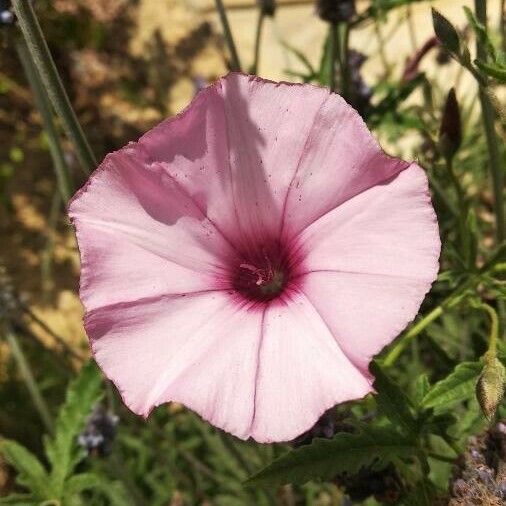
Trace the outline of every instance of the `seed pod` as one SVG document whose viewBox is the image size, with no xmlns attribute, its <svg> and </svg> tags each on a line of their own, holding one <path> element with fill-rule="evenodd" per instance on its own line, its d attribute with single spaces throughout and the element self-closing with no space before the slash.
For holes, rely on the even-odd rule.
<svg viewBox="0 0 506 506">
<path fill-rule="evenodd" d="M 439 148 L 444 158 L 451 159 L 455 154 L 461 145 L 462 137 L 460 111 L 454 88 L 452 88 L 449 92 L 447 96 L 443 111 L 439 134 Z"/>
<path fill-rule="evenodd" d="M 502 363 L 496 357 L 486 363 L 476 385 L 476 396 L 482 410 L 486 418 L 490 420 L 495 414 L 495 412 L 504 395 L 506 376 L 506 370 Z"/>
<path fill-rule="evenodd" d="M 354 0 L 317 0 L 316 4 L 316 8 L 318 15 L 321 19 L 330 23 L 335 23 L 349 21 L 356 13 Z"/>
</svg>

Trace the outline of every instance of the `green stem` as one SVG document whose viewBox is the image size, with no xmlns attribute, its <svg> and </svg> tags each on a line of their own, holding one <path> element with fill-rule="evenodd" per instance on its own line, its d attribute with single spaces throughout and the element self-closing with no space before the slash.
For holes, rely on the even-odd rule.
<svg viewBox="0 0 506 506">
<path fill-rule="evenodd" d="M 497 313 L 493 307 L 486 303 L 482 303 L 481 307 L 484 311 L 488 313 L 491 321 L 491 325 L 488 350 L 485 355 L 485 360 L 492 360 L 496 358 L 497 347 L 497 343 L 499 332 L 499 319 Z"/>
<path fill-rule="evenodd" d="M 260 49 L 262 33 L 263 26 L 265 18 L 265 14 L 261 8 L 259 11 L 257 24 L 256 29 L 255 43 L 254 50 L 254 58 L 252 68 L 252 74 L 257 74 L 259 62 L 260 54 Z"/>
<path fill-rule="evenodd" d="M 31 369 L 16 335 L 15 335 L 11 326 L 8 322 L 4 322 L 4 328 L 6 339 L 24 382 L 28 390 L 34 405 L 49 434 L 53 432 L 53 425 L 52 418 L 45 402 L 41 394 Z"/>
<path fill-rule="evenodd" d="M 460 246 L 465 256 L 466 265 L 469 267 L 468 262 L 467 233 L 466 223 L 467 211 L 465 200 L 465 193 L 459 180 L 455 172 L 453 162 L 453 156 L 445 157 L 445 159 L 447 170 L 455 190 L 457 197 L 459 211 L 457 219 L 458 221 L 459 234 Z"/>
<path fill-rule="evenodd" d="M 501 157 L 497 135 L 495 128 L 495 115 L 492 103 L 486 89 L 486 84 L 479 83 L 479 95 L 482 111 L 482 117 L 488 151 L 489 163 L 489 168 L 491 175 L 492 191 L 494 198 L 494 206 L 496 221 L 496 233 L 497 243 L 500 245 L 505 238 L 505 225 L 504 202 L 503 190 L 504 186 L 504 169 Z M 487 7 L 486 0 L 475 0 L 475 12 L 477 21 L 487 28 Z M 477 58 L 485 62 L 487 58 L 486 49 L 479 38 L 477 38 Z"/>
<path fill-rule="evenodd" d="M 348 63 L 349 49 L 349 27 L 347 23 L 341 23 L 339 33 L 340 38 L 339 49 L 340 79 L 341 77 L 341 93 L 343 97 L 347 100 L 349 99 L 349 67 Z"/>
<path fill-rule="evenodd" d="M 339 42 L 337 29 L 337 25 L 334 23 L 329 23 L 329 38 L 330 50 L 329 57 L 330 61 L 329 70 L 329 87 L 331 92 L 336 92 L 336 65 L 338 57 Z"/>
<path fill-rule="evenodd" d="M 483 275 L 493 270 L 496 265 L 500 263 L 504 256 L 506 245 L 502 244 L 488 262 L 475 273 L 471 275 L 457 287 L 453 291 L 445 300 L 416 322 L 404 333 L 395 342 L 387 353 L 381 364 L 387 367 L 393 365 L 410 341 L 419 334 L 431 323 L 438 318 L 447 310 L 457 305 L 466 291 L 480 281 Z"/>
<path fill-rule="evenodd" d="M 390 65 L 387 58 L 385 50 L 385 43 L 379 22 L 376 18 L 374 24 L 374 28 L 378 43 L 378 51 L 380 59 L 384 68 L 384 77 L 387 78 L 390 73 Z"/>
<path fill-rule="evenodd" d="M 59 136 L 53 118 L 51 107 L 37 71 L 30 56 L 27 45 L 23 39 L 17 37 L 16 44 L 16 49 L 30 86 L 35 104 L 41 116 L 43 128 L 46 134 L 56 176 L 59 191 L 64 202 L 68 201 L 72 194 L 72 186 L 69 172 L 59 140 Z"/>
<path fill-rule="evenodd" d="M 475 275 L 470 277 L 450 294 L 444 301 L 415 323 L 398 339 L 383 361 L 385 367 L 391 366 L 398 358 L 409 342 L 420 333 L 431 323 L 438 318 L 447 310 L 456 305 L 460 300 L 463 293 L 477 281 L 479 276 Z"/>
<path fill-rule="evenodd" d="M 36 68 L 53 106 L 61 121 L 66 134 L 73 145 L 78 159 L 84 172 L 88 175 L 96 166 L 96 161 L 76 116 L 57 70 L 33 8 L 32 2 L 24 0 L 13 0 L 12 5 L 17 18 L 32 61 Z"/>
<path fill-rule="evenodd" d="M 228 47 L 230 55 L 230 64 L 231 70 L 239 72 L 241 71 L 241 66 L 237 50 L 234 41 L 228 20 L 225 8 L 222 0 L 215 0 L 218 12 L 222 26 L 226 43 Z"/>
</svg>

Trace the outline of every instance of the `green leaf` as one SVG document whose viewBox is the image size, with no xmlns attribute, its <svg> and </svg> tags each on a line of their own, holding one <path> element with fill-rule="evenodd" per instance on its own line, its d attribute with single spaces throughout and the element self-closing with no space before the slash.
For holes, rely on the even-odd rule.
<svg viewBox="0 0 506 506">
<path fill-rule="evenodd" d="M 386 375 L 376 361 L 372 361 L 369 368 L 375 377 L 374 386 L 377 392 L 375 398 L 379 409 L 383 414 L 387 416 L 392 423 L 400 427 L 405 434 L 411 436 L 415 436 L 418 432 L 418 426 L 416 420 L 410 410 L 410 403 L 403 390 Z"/>
<path fill-rule="evenodd" d="M 339 433 L 332 439 L 315 439 L 311 444 L 289 452 L 279 458 L 250 478 L 246 483 L 250 485 L 265 485 L 272 486 L 291 482 L 301 484 L 313 479 L 329 479 L 341 472 L 353 473 L 377 460 L 384 462 L 390 461 L 394 458 L 406 458 L 417 454 L 417 450 L 414 445 L 392 428 L 368 427 L 363 432 L 355 434 L 345 433 Z"/>
<path fill-rule="evenodd" d="M 486 63 L 479 60 L 475 60 L 474 62 L 479 69 L 491 77 L 501 82 L 506 83 L 506 67 L 498 64 Z"/>
<path fill-rule="evenodd" d="M 11 494 L 7 496 L 0 498 L 0 505 L 23 506 L 40 506 L 40 501 L 36 499 L 30 494 Z"/>
<path fill-rule="evenodd" d="M 486 29 L 483 24 L 478 21 L 469 7 L 465 6 L 463 8 L 468 21 L 474 32 L 477 38 L 494 61 L 496 60 L 496 52 L 494 47 L 489 37 Z"/>
<path fill-rule="evenodd" d="M 450 21 L 436 10 L 432 8 L 432 17 L 434 30 L 437 37 L 447 50 L 454 55 L 460 55 L 460 37 L 457 31 Z"/>
<path fill-rule="evenodd" d="M 482 369 L 482 365 L 477 362 L 465 362 L 458 365 L 450 375 L 435 384 L 429 391 L 422 401 L 423 408 L 433 408 L 448 407 L 455 403 L 468 399 L 474 396 L 476 381 Z"/>
<path fill-rule="evenodd" d="M 96 365 L 90 362 L 83 366 L 79 375 L 68 387 L 65 402 L 60 410 L 56 423 L 54 438 L 45 440 L 45 446 L 47 457 L 52 467 L 51 479 L 56 491 L 58 491 L 58 497 L 62 495 L 64 481 L 84 455 L 83 450 L 77 446 L 76 437 L 81 432 L 94 405 L 99 401 L 103 394 L 101 387 L 102 383 L 101 377 Z"/>
<path fill-rule="evenodd" d="M 2 440 L 0 443 L 0 453 L 4 458 L 18 473 L 16 480 L 19 484 L 25 487 L 33 493 L 37 498 L 42 499 L 48 498 L 48 475 L 46 470 L 36 456 L 23 446 L 12 440 Z"/>
<path fill-rule="evenodd" d="M 66 481 L 64 491 L 64 498 L 71 498 L 85 490 L 96 488 L 96 489 L 100 488 L 103 484 L 103 480 L 97 475 L 93 473 L 81 473 L 72 476 Z"/>
<path fill-rule="evenodd" d="M 418 377 L 415 384 L 414 401 L 418 405 L 420 405 L 423 399 L 430 389 L 430 384 L 428 378 L 426 374 L 423 374 Z"/>
</svg>

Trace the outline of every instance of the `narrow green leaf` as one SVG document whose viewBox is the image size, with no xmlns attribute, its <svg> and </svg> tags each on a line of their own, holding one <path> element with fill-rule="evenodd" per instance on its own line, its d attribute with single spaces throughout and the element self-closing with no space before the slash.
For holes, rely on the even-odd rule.
<svg viewBox="0 0 506 506">
<path fill-rule="evenodd" d="M 30 494 L 11 494 L 5 497 L 0 497 L 0 505 L 23 506 L 39 506 L 41 501 L 36 499 Z"/>
<path fill-rule="evenodd" d="M 36 496 L 40 500 L 48 498 L 48 486 L 48 474 L 43 466 L 36 456 L 23 446 L 12 440 L 2 440 L 0 443 L 0 453 L 4 458 L 18 473 L 15 481 L 26 488 Z"/>
<path fill-rule="evenodd" d="M 477 362 L 465 362 L 458 365 L 450 375 L 435 384 L 429 391 L 422 401 L 422 406 L 426 408 L 431 408 L 448 407 L 455 403 L 468 399 L 474 396 L 476 381 L 482 369 L 482 365 Z"/>
<path fill-rule="evenodd" d="M 494 47 L 488 35 L 486 28 L 476 18 L 474 14 L 469 7 L 465 6 L 463 8 L 468 21 L 474 32 L 476 36 L 480 41 L 486 51 L 495 62 L 496 59 L 496 52 Z"/>
<path fill-rule="evenodd" d="M 383 414 L 387 416 L 392 423 L 400 427 L 406 435 L 415 436 L 418 431 L 416 420 L 410 410 L 410 404 L 408 399 L 401 388 L 387 376 L 376 361 L 372 361 L 369 368 L 375 377 L 374 386 L 377 392 L 375 398 L 379 409 Z"/>
<path fill-rule="evenodd" d="M 72 471 L 83 455 L 83 451 L 77 446 L 76 439 L 77 435 L 83 429 L 87 419 L 95 403 L 99 401 L 103 394 L 101 387 L 102 383 L 100 374 L 95 364 L 90 362 L 83 366 L 77 378 L 72 382 L 68 388 L 65 402 L 60 410 L 56 423 L 54 438 L 44 440 L 47 457 L 52 467 L 51 480 L 60 496 L 62 492 L 64 480 Z"/>
<path fill-rule="evenodd" d="M 301 484 L 313 479 L 328 479 L 341 472 L 355 473 L 360 467 L 368 465 L 377 460 L 387 462 L 396 457 L 406 458 L 415 455 L 417 451 L 413 444 L 405 439 L 402 435 L 390 428 L 369 427 L 362 432 L 357 434 L 339 433 L 332 439 L 315 439 L 311 444 L 289 452 L 276 460 L 253 476 L 247 481 L 247 485 L 262 485 L 273 486 L 291 482 Z"/>
<path fill-rule="evenodd" d="M 446 49 L 451 53 L 455 55 L 460 55 L 460 37 L 457 31 L 450 21 L 436 10 L 432 8 L 432 17 L 434 30 L 437 37 Z"/>
<path fill-rule="evenodd" d="M 423 399 L 430 389 L 430 384 L 428 378 L 426 374 L 421 374 L 418 378 L 415 384 L 414 401 L 419 406 Z"/>
<path fill-rule="evenodd" d="M 506 83 L 506 67 L 495 64 L 486 63 L 479 60 L 475 60 L 474 62 L 479 69 L 491 77 L 503 83 Z"/>
</svg>

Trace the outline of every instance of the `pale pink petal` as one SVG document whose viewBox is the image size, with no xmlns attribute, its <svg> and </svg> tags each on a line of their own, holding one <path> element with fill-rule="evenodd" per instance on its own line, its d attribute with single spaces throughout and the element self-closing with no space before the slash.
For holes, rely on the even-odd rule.
<svg viewBox="0 0 506 506">
<path fill-rule="evenodd" d="M 306 144 L 308 136 L 318 118 L 318 112 L 329 96 L 328 90 L 317 87 L 271 82 L 239 74 L 230 74 L 200 93 L 187 111 L 174 120 L 167 120 L 142 138 L 139 142 L 149 154 L 152 163 L 159 162 L 184 189 L 196 199 L 209 217 L 238 248 L 251 247 L 252 242 L 278 235 L 287 191 L 300 159 L 307 149 Z"/>
<path fill-rule="evenodd" d="M 292 292 L 283 296 L 283 300 L 273 302 L 265 310 L 255 401 L 255 411 L 251 434 L 256 441 L 263 442 L 283 441 L 290 440 L 309 429 L 325 411 L 337 403 L 363 397 L 372 390 L 369 380 L 352 364 L 343 352 L 324 321 L 304 295 Z"/>
<path fill-rule="evenodd" d="M 242 438 L 248 438 L 253 415 L 255 380 L 261 329 L 262 312 L 248 310 L 247 305 L 233 304 L 227 292 L 212 292 L 203 294 L 157 298 L 124 305 L 100 308 L 87 314 L 85 323 L 88 334 L 91 338 L 94 357 L 107 376 L 115 383 L 128 407 L 135 412 L 146 416 L 153 407 L 168 401 L 179 401 L 215 425 Z"/>
<path fill-rule="evenodd" d="M 434 212 L 430 203 L 425 172 L 415 164 L 385 184 L 376 186 L 358 195 L 312 224 L 297 238 L 307 254 L 303 268 L 308 274 L 302 275 L 299 280 L 301 288 L 324 319 L 345 352 L 357 366 L 366 371 L 368 362 L 385 345 L 394 339 L 417 314 L 419 307 L 437 274 L 440 243 Z"/>
<path fill-rule="evenodd" d="M 388 182 L 375 186 L 351 199 L 314 222 L 301 233 L 297 240 L 305 254 L 304 268 L 306 272 L 328 270 L 333 271 L 407 277 L 426 282 L 427 290 L 437 274 L 440 243 L 435 213 L 430 202 L 426 174 L 415 163 Z"/>
<path fill-rule="evenodd" d="M 348 199 L 373 186 L 384 181 L 408 167 L 409 163 L 385 155 L 357 112 L 338 95 L 330 94 L 320 109 L 315 119 L 287 196 L 285 213 L 284 236 L 290 238 L 297 234 L 316 219 L 343 203 Z"/>
<path fill-rule="evenodd" d="M 182 293 L 220 288 L 229 261 L 236 255 L 235 251 L 196 206 L 179 188 L 162 168 L 146 167 L 142 152 L 136 147 L 128 147 L 107 157 L 88 182 L 70 203 L 69 214 L 75 226 L 81 255 L 81 298 L 88 311 L 106 304 L 131 301 L 141 298 L 174 293 Z"/>
<path fill-rule="evenodd" d="M 371 358 L 396 337 L 416 315 L 425 295 L 430 287 L 430 282 L 411 278 L 392 276 L 353 273 L 329 272 L 315 272 L 305 276 L 301 290 L 303 291 L 324 320 L 343 351 L 362 372 L 366 375 Z"/>
</svg>

